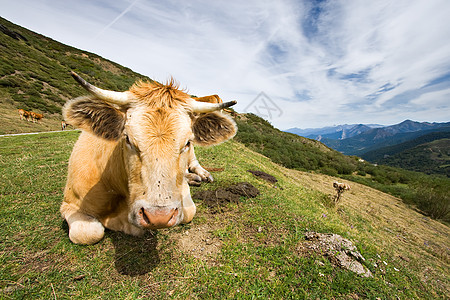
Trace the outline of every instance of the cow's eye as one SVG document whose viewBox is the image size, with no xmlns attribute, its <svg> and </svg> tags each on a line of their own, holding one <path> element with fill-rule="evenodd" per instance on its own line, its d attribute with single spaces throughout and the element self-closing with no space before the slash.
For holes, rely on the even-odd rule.
<svg viewBox="0 0 450 300">
<path fill-rule="evenodd" d="M 129 135 L 125 135 L 125 137 L 126 143 L 128 148 L 133 150 L 139 152 L 137 147 L 132 143 L 131 142 L 128 136 Z"/>
<path fill-rule="evenodd" d="M 191 141 L 187 141 L 187 142 L 183 148 L 182 148 L 181 152 L 184 152 L 188 150 L 191 145 Z"/>
</svg>

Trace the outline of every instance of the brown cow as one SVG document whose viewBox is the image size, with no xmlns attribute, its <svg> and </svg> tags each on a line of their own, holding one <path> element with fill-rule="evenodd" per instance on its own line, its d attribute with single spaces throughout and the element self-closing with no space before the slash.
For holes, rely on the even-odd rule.
<svg viewBox="0 0 450 300">
<path fill-rule="evenodd" d="M 194 98 L 193 99 L 200 102 L 217 103 L 223 103 L 222 99 L 217 95 L 209 95 L 211 96 L 206 96 L 202 97 Z"/>
<path fill-rule="evenodd" d="M 18 110 L 21 121 L 22 120 L 26 119 L 28 122 L 30 117 L 30 112 L 27 111 L 23 109 L 20 109 Z"/>
<path fill-rule="evenodd" d="M 218 144 L 232 138 L 235 134 L 237 129 L 235 122 L 227 115 L 220 112 L 221 109 L 234 105 L 236 101 L 218 104 L 205 103 L 196 101 L 180 90 L 172 80 L 166 85 L 155 82 L 137 82 L 128 91 L 118 92 L 103 90 L 88 83 L 76 74 L 72 73 L 73 77 L 93 95 L 70 100 L 63 108 L 64 119 L 73 126 L 83 130 L 75 145 L 69 161 L 68 174 L 61 211 L 69 226 L 69 237 L 72 242 L 83 244 L 94 244 L 103 238 L 104 227 L 134 235 L 141 235 L 145 229 L 153 229 L 164 228 L 190 222 L 195 215 L 196 207 L 192 200 L 186 175 L 188 169 L 206 181 L 209 173 L 200 166 L 195 158 L 193 143 L 204 146 Z"/>
<path fill-rule="evenodd" d="M 33 123 L 37 123 L 35 122 L 39 123 L 40 120 L 44 117 L 43 114 L 32 112 L 30 112 L 31 120 L 32 118 Z"/>
<path fill-rule="evenodd" d="M 202 102 L 215 103 L 223 103 L 222 99 L 217 95 L 209 95 L 211 96 L 206 96 L 202 97 L 194 98 L 194 100 Z M 235 116 L 235 112 L 231 110 L 227 109 L 223 109 L 228 113 L 229 113 L 234 116 Z"/>
<path fill-rule="evenodd" d="M 333 186 L 335 189 L 337 193 L 334 197 L 334 202 L 337 203 L 339 202 L 341 197 L 344 192 L 344 191 L 349 190 L 351 189 L 350 185 L 346 183 L 342 183 L 335 181 L 334 183 L 333 181 Z"/>
</svg>

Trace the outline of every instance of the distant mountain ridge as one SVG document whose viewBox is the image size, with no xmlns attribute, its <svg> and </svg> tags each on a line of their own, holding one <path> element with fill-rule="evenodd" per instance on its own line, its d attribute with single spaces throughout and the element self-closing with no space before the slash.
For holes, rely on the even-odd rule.
<svg viewBox="0 0 450 300">
<path fill-rule="evenodd" d="M 319 142 L 322 138 L 339 139 L 343 139 L 351 137 L 366 131 L 374 128 L 383 127 L 383 125 L 375 124 L 346 124 L 342 125 L 339 125 L 320 128 L 312 128 L 302 129 L 294 127 L 283 131 L 296 134 L 305 137 L 312 139 L 319 140 Z"/>
<path fill-rule="evenodd" d="M 450 126 L 450 122 L 442 123 L 418 122 L 410 120 L 406 120 L 398 124 L 387 126 L 358 124 L 354 125 L 343 125 L 313 129 L 300 130 L 290 129 L 286 131 L 298 134 L 301 132 L 306 133 L 306 137 L 312 138 L 320 141 L 330 147 L 347 155 L 356 155 L 361 156 L 365 153 L 371 151 L 375 151 L 380 148 L 394 145 L 405 142 L 423 135 L 435 132 L 444 132 L 449 130 Z"/>
</svg>

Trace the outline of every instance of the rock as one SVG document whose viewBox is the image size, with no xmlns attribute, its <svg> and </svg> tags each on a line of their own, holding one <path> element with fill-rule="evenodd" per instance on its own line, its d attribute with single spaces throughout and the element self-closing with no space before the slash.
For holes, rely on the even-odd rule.
<svg viewBox="0 0 450 300">
<path fill-rule="evenodd" d="M 328 258 L 332 264 L 346 269 L 356 273 L 364 277 L 372 277 L 372 273 L 364 266 L 360 262 L 366 259 L 358 252 L 356 247 L 348 240 L 337 234 L 326 234 L 314 232 L 306 232 L 305 235 L 306 241 L 300 246 Z"/>
</svg>

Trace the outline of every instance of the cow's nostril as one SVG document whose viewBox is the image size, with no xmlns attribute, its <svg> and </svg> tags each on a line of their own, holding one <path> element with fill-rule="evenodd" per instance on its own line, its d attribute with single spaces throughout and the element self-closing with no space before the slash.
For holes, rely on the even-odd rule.
<svg viewBox="0 0 450 300">
<path fill-rule="evenodd" d="M 151 223 L 146 213 L 145 212 L 144 208 L 142 208 L 139 210 L 139 214 L 142 218 L 145 223 L 145 224 L 150 225 Z"/>
</svg>

